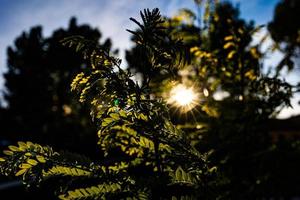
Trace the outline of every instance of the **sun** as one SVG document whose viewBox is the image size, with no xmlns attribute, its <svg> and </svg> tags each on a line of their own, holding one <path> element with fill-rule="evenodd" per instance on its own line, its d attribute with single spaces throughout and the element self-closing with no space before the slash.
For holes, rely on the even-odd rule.
<svg viewBox="0 0 300 200">
<path fill-rule="evenodd" d="M 177 107 L 182 111 L 186 112 L 190 110 L 196 106 L 197 105 L 198 93 L 192 88 L 194 87 L 188 87 L 182 84 L 179 84 L 174 87 L 171 90 L 169 95 L 170 95 L 167 102 Z"/>
</svg>

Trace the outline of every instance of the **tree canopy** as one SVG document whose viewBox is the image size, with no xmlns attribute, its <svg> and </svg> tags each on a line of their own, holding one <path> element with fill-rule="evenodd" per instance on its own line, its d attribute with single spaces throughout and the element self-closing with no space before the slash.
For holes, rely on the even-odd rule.
<svg viewBox="0 0 300 200">
<path fill-rule="evenodd" d="M 2 131 L 6 135 L 1 135 L 4 139 L 14 141 L 21 139 L 28 140 L 32 140 L 43 143 L 49 142 L 60 149 L 66 148 L 74 151 L 81 152 L 85 151 L 91 153 L 95 151 L 94 134 L 96 128 L 91 122 L 87 106 L 77 104 L 70 90 L 70 82 L 77 73 L 87 67 L 87 62 L 78 56 L 68 48 L 62 46 L 59 41 L 64 38 L 74 35 L 81 35 L 100 44 L 101 33 L 99 30 L 92 28 L 88 25 L 78 25 L 75 18 L 71 18 L 68 29 L 56 29 L 50 37 L 43 37 L 41 26 L 31 28 L 28 33 L 24 32 L 16 39 L 14 45 L 7 49 L 8 61 L 8 70 L 4 75 L 6 88 L 4 95 L 8 107 L 2 109 L 2 121 L 4 122 L 1 127 Z M 100 45 L 107 49 L 111 49 L 111 42 L 108 38 Z M 76 145 L 80 141 L 82 146 Z"/>
<path fill-rule="evenodd" d="M 299 19 L 300 2 L 296 0 L 281 0 L 276 6 L 274 13 L 273 20 L 268 24 L 268 28 L 270 32 L 272 37 L 278 44 L 277 48 L 285 55 L 280 64 L 280 69 L 286 66 L 290 70 L 294 69 L 295 67 L 299 67 L 299 61 L 300 49 L 299 51 L 300 43 L 300 21 L 295 19 Z"/>
</svg>

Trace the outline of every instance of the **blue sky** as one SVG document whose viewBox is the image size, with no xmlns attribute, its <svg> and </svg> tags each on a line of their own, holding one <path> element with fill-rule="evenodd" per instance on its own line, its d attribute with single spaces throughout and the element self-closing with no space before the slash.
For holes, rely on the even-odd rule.
<svg viewBox="0 0 300 200">
<path fill-rule="evenodd" d="M 195 9 L 193 0 L 0 0 L 0 85 L 0 89 L 3 89 L 3 80 L 1 74 L 6 71 L 6 50 L 7 46 L 12 45 L 16 37 L 20 35 L 22 31 L 28 31 L 32 26 L 43 25 L 43 32 L 44 36 L 49 36 L 55 29 L 68 26 L 69 19 L 73 16 L 77 17 L 78 23 L 87 23 L 94 27 L 99 28 L 103 35 L 103 38 L 110 37 L 115 48 L 119 48 L 123 57 L 123 50 L 130 47 L 129 34 L 125 29 L 131 29 L 135 26 L 130 22 L 129 17 L 138 17 L 139 10 L 146 8 L 153 8 L 158 7 L 163 15 L 170 16 L 174 14 L 181 8 L 186 8 Z M 253 20 L 258 24 L 264 24 L 272 19 L 274 7 L 279 0 L 230 0 L 235 4 L 239 4 L 241 12 L 241 16 L 247 20 Z M 289 109 L 283 116 L 287 116 L 296 111 Z"/>
</svg>

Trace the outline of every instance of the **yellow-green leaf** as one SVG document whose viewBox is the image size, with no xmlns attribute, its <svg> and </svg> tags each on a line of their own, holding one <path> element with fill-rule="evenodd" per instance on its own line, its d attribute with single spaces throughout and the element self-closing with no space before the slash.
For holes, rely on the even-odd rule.
<svg viewBox="0 0 300 200">
<path fill-rule="evenodd" d="M 108 125 L 109 124 L 113 121 L 115 120 L 112 118 L 105 118 L 101 125 L 102 127 L 103 125 L 103 127 Z"/>
<path fill-rule="evenodd" d="M 145 121 L 148 121 L 148 117 L 145 115 L 141 113 L 139 116 L 139 118 Z"/>
<path fill-rule="evenodd" d="M 100 191 L 98 187 L 92 186 L 91 189 L 93 191 L 96 193 L 99 193 Z"/>
<path fill-rule="evenodd" d="M 198 51 L 200 49 L 197 47 L 193 47 L 191 48 L 190 49 L 191 54 L 192 53 Z"/>
<path fill-rule="evenodd" d="M 83 195 L 79 189 L 76 189 L 72 192 L 77 195 L 77 198 L 80 198 L 82 195 L 83 197 Z"/>
<path fill-rule="evenodd" d="M 46 161 L 44 157 L 42 156 L 37 155 L 36 158 L 40 163 L 45 163 Z"/>
<path fill-rule="evenodd" d="M 13 152 L 9 150 L 5 150 L 2 152 L 6 155 L 10 155 L 9 156 L 13 155 Z"/>
<path fill-rule="evenodd" d="M 233 38 L 233 36 L 231 35 L 229 36 L 227 36 L 223 39 L 226 41 L 232 40 Z"/>
<path fill-rule="evenodd" d="M 111 62 L 109 60 L 105 60 L 104 63 L 105 66 L 107 66 L 111 65 Z"/>
<path fill-rule="evenodd" d="M 0 157 L 0 162 L 4 162 L 5 160 L 5 159 Z"/>
<path fill-rule="evenodd" d="M 59 199 L 66 200 L 67 199 L 63 193 L 62 195 L 57 196 L 59 197 Z"/>
<path fill-rule="evenodd" d="M 176 180 L 177 180 L 181 181 L 183 176 L 183 172 L 184 173 L 182 168 L 180 167 L 178 167 L 175 172 L 175 174 Z"/>
<path fill-rule="evenodd" d="M 68 191 L 68 195 L 73 198 L 76 199 L 78 198 L 78 194 L 74 191 Z"/>
<path fill-rule="evenodd" d="M 111 113 L 110 116 L 112 118 L 115 120 L 119 120 L 120 119 L 119 114 L 115 113 Z"/>
<path fill-rule="evenodd" d="M 234 44 L 233 42 L 229 42 L 227 43 L 222 47 L 225 49 L 227 49 L 235 45 Z"/>
<path fill-rule="evenodd" d="M 236 52 L 237 51 L 232 51 L 228 54 L 227 58 L 230 59 L 233 57 Z"/>
<path fill-rule="evenodd" d="M 19 151 L 19 148 L 15 146 L 11 145 L 7 147 L 12 151 Z"/>
<path fill-rule="evenodd" d="M 89 194 L 85 189 L 81 188 L 78 190 L 86 197 L 90 196 L 89 195 Z"/>
<path fill-rule="evenodd" d="M 15 176 L 19 176 L 23 174 L 28 170 L 26 169 L 22 169 L 16 173 Z"/>
<path fill-rule="evenodd" d="M 121 117 L 126 117 L 126 112 L 124 110 L 120 110 L 119 113 Z"/>
<path fill-rule="evenodd" d="M 34 146 L 34 144 L 32 142 L 28 141 L 26 143 L 28 147 Z"/>
<path fill-rule="evenodd" d="M 21 147 L 27 148 L 27 146 L 25 142 L 20 141 L 18 142 L 17 142 L 20 148 Z"/>
<path fill-rule="evenodd" d="M 23 165 L 22 163 L 19 167 L 23 169 L 28 169 L 32 167 L 32 165 L 25 163 Z"/>
<path fill-rule="evenodd" d="M 215 166 L 209 169 L 210 174 L 211 173 L 217 171 L 217 167 Z"/>
<path fill-rule="evenodd" d="M 91 195 L 95 195 L 95 192 L 90 188 L 86 188 L 86 191 Z"/>
<path fill-rule="evenodd" d="M 24 154 L 26 155 L 24 156 L 32 156 L 32 154 L 28 152 Z"/>
<path fill-rule="evenodd" d="M 28 159 L 27 162 L 28 163 L 34 166 L 38 164 L 38 162 L 37 161 L 32 159 Z"/>
</svg>

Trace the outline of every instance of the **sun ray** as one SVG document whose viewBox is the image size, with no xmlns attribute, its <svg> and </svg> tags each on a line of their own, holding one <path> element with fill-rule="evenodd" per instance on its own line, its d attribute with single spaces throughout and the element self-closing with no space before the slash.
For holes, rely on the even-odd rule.
<svg viewBox="0 0 300 200">
<path fill-rule="evenodd" d="M 188 87 L 182 84 L 179 84 L 177 85 L 171 89 L 167 103 L 172 105 L 178 108 L 181 112 L 185 113 L 191 110 L 197 105 L 200 103 L 198 103 L 199 99 L 199 95 L 195 90 L 193 87 Z"/>
</svg>

